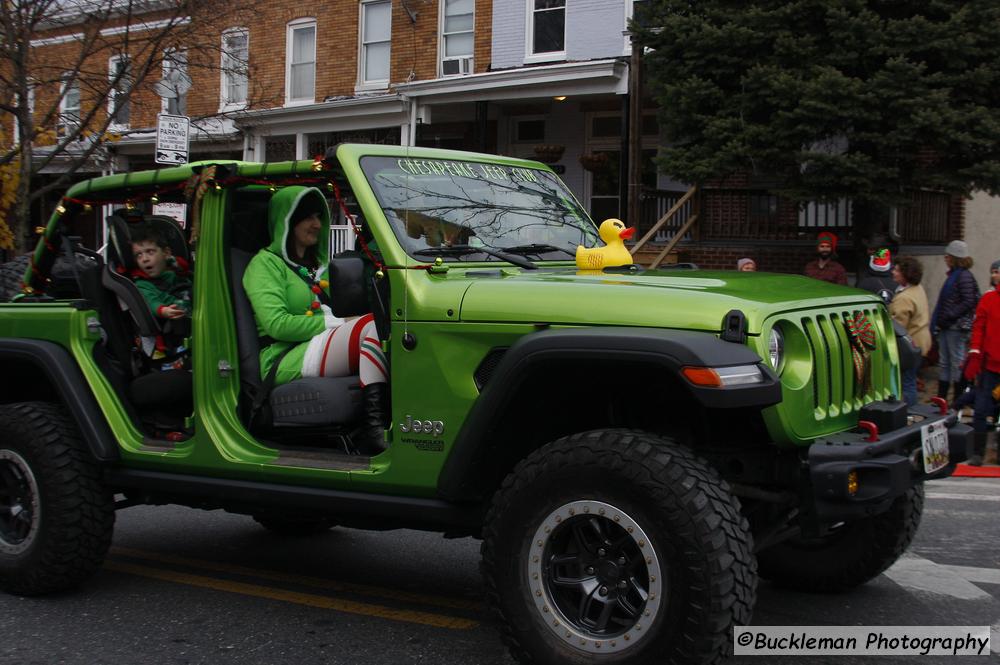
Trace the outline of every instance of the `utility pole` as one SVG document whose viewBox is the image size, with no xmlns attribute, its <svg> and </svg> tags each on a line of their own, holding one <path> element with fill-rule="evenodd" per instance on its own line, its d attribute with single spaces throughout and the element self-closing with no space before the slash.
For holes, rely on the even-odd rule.
<svg viewBox="0 0 1000 665">
<path fill-rule="evenodd" d="M 643 101 L 642 80 L 642 46 L 635 43 L 633 38 L 629 70 L 629 99 L 627 192 L 626 223 L 630 226 L 637 227 L 640 221 L 642 158 L 641 142 L 642 132 L 642 105 Z"/>
</svg>

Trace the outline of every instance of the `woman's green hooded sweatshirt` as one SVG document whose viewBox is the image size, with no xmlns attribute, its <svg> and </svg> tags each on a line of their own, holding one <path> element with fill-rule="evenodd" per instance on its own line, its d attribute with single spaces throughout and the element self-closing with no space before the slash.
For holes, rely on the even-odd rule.
<svg viewBox="0 0 1000 665">
<path fill-rule="evenodd" d="M 279 190 L 270 200 L 268 218 L 271 242 L 250 261 L 243 278 L 243 284 L 255 314 L 259 335 L 273 338 L 274 342 L 262 350 L 260 356 L 261 377 L 265 378 L 276 358 L 289 347 L 294 347 L 281 361 L 274 384 L 281 385 L 301 377 L 303 358 L 309 341 L 325 329 L 323 311 L 315 310 L 314 315 L 306 315 L 315 299 L 310 284 L 299 275 L 300 266 L 288 256 L 288 239 L 291 232 L 290 221 L 296 208 L 310 197 L 317 197 L 319 201 L 310 200 L 309 204 L 320 209 L 321 225 L 317 250 L 318 267 L 312 278 L 317 282 L 324 277 L 328 266 L 330 215 L 326 200 L 321 191 L 313 187 L 291 186 Z"/>
</svg>

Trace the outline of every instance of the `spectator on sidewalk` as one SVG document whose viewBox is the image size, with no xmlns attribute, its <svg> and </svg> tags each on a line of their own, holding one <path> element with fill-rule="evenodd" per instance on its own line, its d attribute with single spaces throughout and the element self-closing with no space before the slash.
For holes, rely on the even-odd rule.
<svg viewBox="0 0 1000 665">
<path fill-rule="evenodd" d="M 836 284 L 847 285 L 846 269 L 836 259 L 837 236 L 833 232 L 823 231 L 817 237 L 817 245 L 816 250 L 817 258 L 807 264 L 804 268 L 804 274 L 809 277 Z"/>
<path fill-rule="evenodd" d="M 898 288 L 893 272 L 892 258 L 893 252 L 888 239 L 881 235 L 877 235 L 866 242 L 867 250 L 867 261 L 865 266 L 859 268 L 857 287 L 878 295 L 887 306 Z"/>
<path fill-rule="evenodd" d="M 757 271 L 757 265 L 753 258 L 746 257 L 738 260 L 737 263 L 737 270 L 743 272 L 750 271 L 748 272 L 753 272 Z"/>
<path fill-rule="evenodd" d="M 986 418 L 995 414 L 997 406 L 992 393 L 1000 383 L 1000 259 L 991 264 L 990 277 L 993 288 L 984 295 L 978 303 L 972 328 L 969 355 L 964 374 L 966 379 L 974 383 L 976 387 L 973 422 L 974 434 L 974 452 L 968 463 L 977 466 L 982 465 L 985 452 L 988 429 Z"/>
<path fill-rule="evenodd" d="M 932 341 L 929 328 L 929 306 L 925 289 L 920 284 L 923 274 L 922 266 L 916 258 L 909 256 L 899 256 L 891 274 L 898 287 L 888 309 L 893 319 L 903 325 L 912 341 L 921 350 L 921 356 L 926 356 L 931 347 Z M 902 371 L 902 390 L 904 399 L 909 406 L 917 405 L 917 376 L 918 366 Z"/>
<path fill-rule="evenodd" d="M 964 388 L 962 370 L 976 306 L 980 296 L 979 288 L 970 270 L 973 264 L 967 244 L 960 240 L 954 240 L 946 246 L 944 260 L 948 268 L 947 277 L 940 291 L 930 322 L 931 331 L 938 344 L 939 366 L 938 396 L 947 399 L 950 388 L 955 385 L 954 397 L 958 397 Z"/>
</svg>

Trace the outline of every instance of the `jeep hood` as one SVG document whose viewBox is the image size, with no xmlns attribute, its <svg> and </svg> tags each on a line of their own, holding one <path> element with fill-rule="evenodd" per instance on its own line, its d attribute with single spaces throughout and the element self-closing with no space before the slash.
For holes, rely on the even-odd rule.
<svg viewBox="0 0 1000 665">
<path fill-rule="evenodd" d="M 514 322 L 583 325 L 619 325 L 661 327 L 719 332 L 726 312 L 739 308 L 746 315 L 750 334 L 759 333 L 763 320 L 775 313 L 826 305 L 835 306 L 853 304 L 870 306 L 881 301 L 867 292 L 794 275 L 691 270 L 646 271 L 634 274 L 588 273 L 571 268 L 560 269 L 545 268 L 535 271 L 466 271 L 464 277 L 470 281 L 461 305 L 461 320 L 473 322 Z"/>
</svg>

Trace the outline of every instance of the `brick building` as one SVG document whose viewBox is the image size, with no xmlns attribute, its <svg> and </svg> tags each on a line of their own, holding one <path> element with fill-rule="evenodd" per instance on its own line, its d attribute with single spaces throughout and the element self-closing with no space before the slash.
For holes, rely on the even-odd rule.
<svg viewBox="0 0 1000 665">
<path fill-rule="evenodd" d="M 626 29 L 637 0 L 335 0 L 315 7 L 282 0 L 244 0 L 235 7 L 200 2 L 198 12 L 178 16 L 185 30 L 160 46 L 161 59 L 131 97 L 127 109 L 117 109 L 112 94 L 99 99 L 82 86 L 78 95 L 64 95 L 58 122 L 97 106 L 96 121 L 127 110 L 127 120 L 109 127 L 122 135 L 76 170 L 83 175 L 153 167 L 155 114 L 170 111 L 192 117 L 191 159 L 240 158 L 258 162 L 311 157 L 342 141 L 381 142 L 479 150 L 542 159 L 552 164 L 597 221 L 614 216 L 647 230 L 689 187 L 656 172 L 651 163 L 660 141 L 655 108 L 630 76 L 631 47 Z M 670 258 L 712 268 L 731 268 L 740 256 L 753 255 L 762 270 L 798 272 L 812 253 L 816 232 L 833 229 L 851 246 L 850 202 L 800 205 L 769 195 L 761 183 L 731 178 L 725 183 L 703 184 L 699 194 L 656 234 L 643 259 L 654 257 L 696 211 L 699 221 L 681 236 Z M 942 243 L 964 234 L 962 200 L 928 194 L 897 219 L 897 227 L 912 251 L 939 254 Z M 100 77 L 110 76 L 121 62 L 115 55 L 127 24 L 135 46 L 170 14 L 163 0 L 145 0 L 130 23 L 119 17 L 99 26 L 109 45 L 86 69 Z M 66 22 L 31 41 L 45 62 L 69 58 L 88 26 L 83 20 Z M 43 97 L 61 94 L 57 86 L 37 90 L 36 107 L 43 108 Z M 96 212 L 92 228 L 83 233 L 99 245 L 100 225 Z M 638 198 L 633 220 L 628 220 L 629 197 Z M 629 176 L 630 151 L 639 167 Z M 844 262 L 853 267 L 855 259 L 847 248 Z M 56 160 L 46 169 L 57 173 L 62 165 Z M 36 150 L 45 155 L 44 140 Z"/>
</svg>

